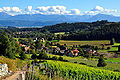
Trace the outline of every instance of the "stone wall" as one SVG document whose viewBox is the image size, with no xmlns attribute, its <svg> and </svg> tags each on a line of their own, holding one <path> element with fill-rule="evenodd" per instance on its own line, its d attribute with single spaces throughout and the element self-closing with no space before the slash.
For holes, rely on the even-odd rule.
<svg viewBox="0 0 120 80">
<path fill-rule="evenodd" d="M 4 76 L 4 75 L 8 74 L 8 68 L 7 64 L 0 64 L 0 76 Z"/>
</svg>

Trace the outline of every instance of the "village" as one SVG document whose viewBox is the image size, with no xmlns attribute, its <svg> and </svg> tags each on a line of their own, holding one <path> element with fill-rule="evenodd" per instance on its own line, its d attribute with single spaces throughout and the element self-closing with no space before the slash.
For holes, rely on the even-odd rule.
<svg viewBox="0 0 120 80">
<path fill-rule="evenodd" d="M 38 40 L 41 44 L 39 45 L 42 47 L 37 50 L 43 50 L 48 54 L 52 54 L 56 55 L 65 56 L 75 57 L 80 56 L 89 57 L 93 55 L 96 56 L 98 56 L 97 51 L 97 50 L 89 48 L 88 45 L 81 46 L 79 45 L 80 46 L 74 45 L 70 48 L 68 48 L 66 44 L 62 45 L 58 44 L 60 43 L 54 42 L 47 42 L 44 38 L 38 39 L 37 38 L 33 39 L 33 41 L 35 44 Z M 33 45 L 28 46 L 30 45 L 20 44 L 18 41 L 17 44 L 19 44 L 20 47 L 24 47 L 25 51 L 25 52 L 29 52 L 27 51 L 31 48 L 29 47 Z"/>
</svg>

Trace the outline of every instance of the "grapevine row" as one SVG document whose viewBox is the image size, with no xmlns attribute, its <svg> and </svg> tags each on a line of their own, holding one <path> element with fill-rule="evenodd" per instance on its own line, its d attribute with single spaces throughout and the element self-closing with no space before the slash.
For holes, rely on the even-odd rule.
<svg viewBox="0 0 120 80">
<path fill-rule="evenodd" d="M 46 69 L 46 70 L 50 70 L 51 71 L 55 74 L 58 74 L 63 77 L 66 78 L 77 80 L 120 80 L 120 73 L 118 72 L 111 71 L 107 70 L 99 69 L 94 68 L 83 65 L 73 63 L 67 62 L 56 61 L 48 60 L 48 61 L 44 63 L 44 65 Z"/>
</svg>

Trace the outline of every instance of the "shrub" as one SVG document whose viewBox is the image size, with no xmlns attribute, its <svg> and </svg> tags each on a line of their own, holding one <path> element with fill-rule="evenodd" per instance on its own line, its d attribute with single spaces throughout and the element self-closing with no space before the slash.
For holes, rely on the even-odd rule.
<svg viewBox="0 0 120 80">
<path fill-rule="evenodd" d="M 104 59 L 103 55 L 100 55 L 100 58 L 99 58 L 97 66 L 99 67 L 103 67 L 107 65 L 104 60 Z"/>
<path fill-rule="evenodd" d="M 63 57 L 60 56 L 59 59 L 61 61 L 63 61 Z"/>
<path fill-rule="evenodd" d="M 24 60 L 24 59 L 28 58 L 27 57 L 23 51 L 20 55 L 20 59 Z"/>
<path fill-rule="evenodd" d="M 86 65 L 88 64 L 84 63 L 81 62 L 81 63 L 78 64 Z"/>
<path fill-rule="evenodd" d="M 31 57 L 32 59 L 36 59 L 37 57 L 36 53 L 35 55 L 34 53 Z"/>
<path fill-rule="evenodd" d="M 76 63 L 78 62 L 73 62 Z"/>
<path fill-rule="evenodd" d="M 8 58 L 15 59 L 16 59 L 15 55 L 12 53 L 10 53 L 8 57 Z"/>
<path fill-rule="evenodd" d="M 65 62 L 70 62 L 67 60 L 62 60 Z"/>
<path fill-rule="evenodd" d="M 117 69 L 113 71 L 120 72 L 120 69 Z"/>
<path fill-rule="evenodd" d="M 39 54 L 38 59 L 47 59 L 48 57 L 44 50 L 40 51 Z"/>
<path fill-rule="evenodd" d="M 55 56 L 52 57 L 53 60 L 57 60 L 57 57 Z"/>
<path fill-rule="evenodd" d="M 107 50 L 111 49 L 109 48 L 111 47 L 107 47 Z"/>
<path fill-rule="evenodd" d="M 83 57 L 90 58 L 91 56 L 91 54 L 87 53 L 83 55 L 85 56 Z"/>
</svg>

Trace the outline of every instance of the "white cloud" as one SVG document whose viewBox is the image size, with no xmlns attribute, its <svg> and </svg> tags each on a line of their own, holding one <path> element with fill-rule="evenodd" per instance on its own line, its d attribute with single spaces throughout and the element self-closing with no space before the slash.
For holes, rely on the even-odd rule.
<svg viewBox="0 0 120 80">
<path fill-rule="evenodd" d="M 104 8 L 100 6 L 97 6 L 90 11 L 104 11 Z"/>
<path fill-rule="evenodd" d="M 3 7 L 2 6 L 1 11 L 6 12 L 21 12 L 23 10 L 18 7 Z"/>
<path fill-rule="evenodd" d="M 68 10 L 65 6 L 61 6 L 57 5 L 58 6 L 40 6 L 34 9 L 33 8 L 32 6 L 28 6 L 24 9 L 20 9 L 19 7 L 4 7 L 0 8 L 0 12 L 4 12 L 10 14 L 10 15 L 25 14 L 40 14 L 49 15 L 53 14 L 60 15 L 80 15 L 84 14 L 87 15 L 85 14 L 90 15 L 95 15 L 100 13 L 105 14 L 114 14 L 118 13 L 118 11 L 113 9 L 106 9 L 100 6 L 96 6 L 96 7 L 91 9 L 90 11 L 86 11 L 82 12 L 78 9 L 72 9 Z"/>
<path fill-rule="evenodd" d="M 34 10 L 37 10 L 34 12 L 45 14 L 67 14 L 71 11 L 67 11 L 65 6 L 45 6 L 47 7 L 41 6 L 43 7 L 38 7 Z"/>
<path fill-rule="evenodd" d="M 0 12 L 3 12 L 3 10 L 4 9 L 0 8 Z"/>
<path fill-rule="evenodd" d="M 71 9 L 71 14 L 74 15 L 80 15 L 80 10 L 78 9 Z"/>
<path fill-rule="evenodd" d="M 32 6 L 27 6 L 27 8 L 25 8 L 25 11 L 29 11 L 28 12 L 32 11 Z"/>
<path fill-rule="evenodd" d="M 22 9 L 21 9 L 18 7 L 2 7 L 1 9 L 0 7 L 0 12 L 2 12 L 9 13 L 7 14 L 14 16 L 12 15 L 22 14 Z"/>
<path fill-rule="evenodd" d="M 100 6 L 96 6 L 95 8 L 91 9 L 91 11 L 86 11 L 84 12 L 85 14 L 94 15 L 101 13 L 104 14 L 112 14 L 117 13 L 117 10 L 111 9 L 104 9 L 104 8 Z"/>
<path fill-rule="evenodd" d="M 66 10 L 68 9 L 64 6 L 45 6 L 47 7 L 41 6 L 43 7 L 38 7 L 34 10 L 36 10 L 35 13 L 48 14 L 52 14 L 65 15 L 80 15 L 80 10 L 76 9 Z"/>
<path fill-rule="evenodd" d="M 2 7 L 3 11 L 7 12 L 11 11 L 11 7 L 3 7 L 3 9 Z"/>
<path fill-rule="evenodd" d="M 18 7 L 12 7 L 11 10 L 13 12 L 21 12 L 23 10 Z"/>
</svg>

